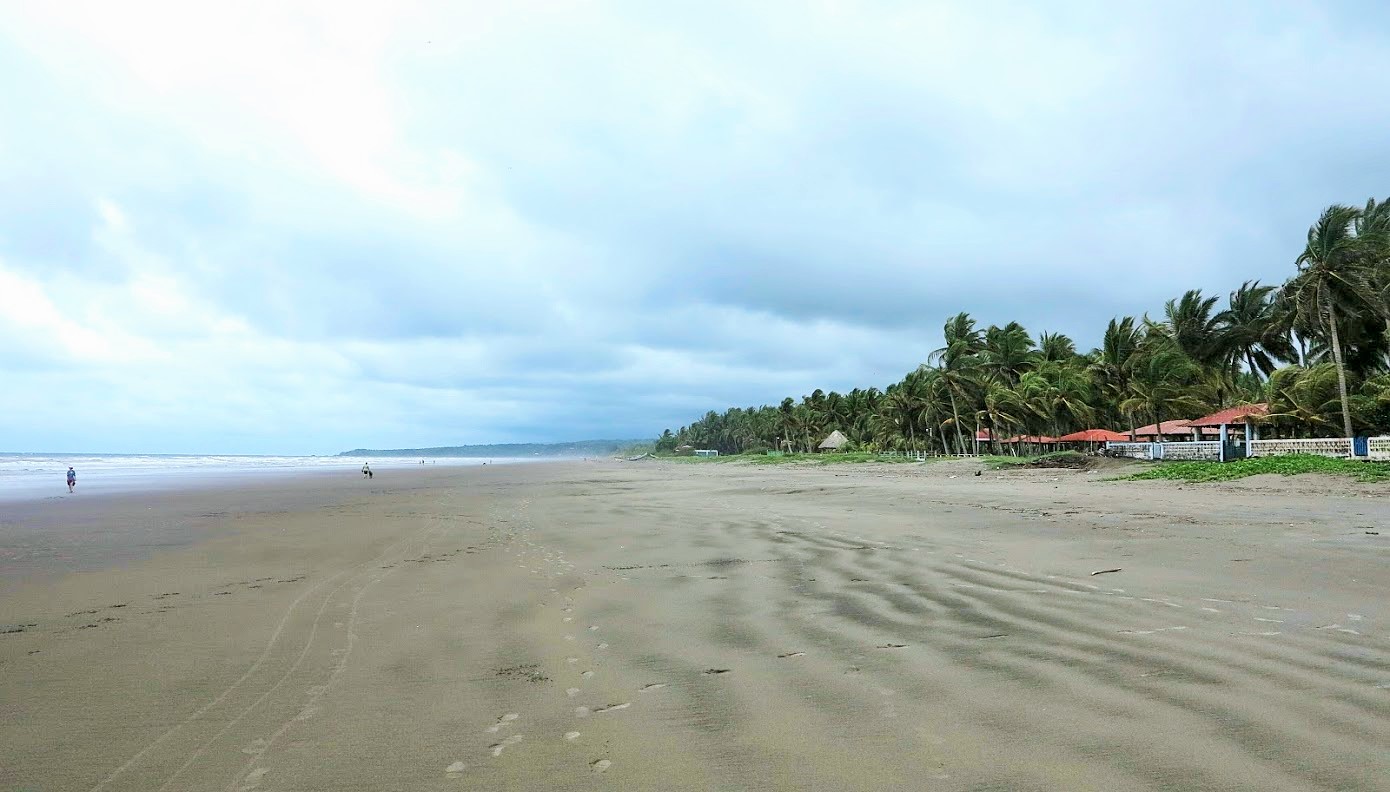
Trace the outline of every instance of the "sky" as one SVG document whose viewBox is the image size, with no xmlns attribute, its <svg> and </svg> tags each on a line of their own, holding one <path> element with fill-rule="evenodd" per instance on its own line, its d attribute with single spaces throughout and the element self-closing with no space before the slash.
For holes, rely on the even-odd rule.
<svg viewBox="0 0 1390 792">
<path fill-rule="evenodd" d="M 1282 282 L 1323 206 L 1390 196 L 1390 10 L 1375 2 L 720 2 L 394 2 L 0 3 L 0 451 L 319 454 L 351 449 L 656 436 L 714 409 L 772 403 L 821 388 L 885 387 L 928 358 L 951 314 L 1069 334 L 1089 350 L 1111 316 L 1153 314 L 1190 287 L 1224 295 L 1248 279 Z"/>
</svg>

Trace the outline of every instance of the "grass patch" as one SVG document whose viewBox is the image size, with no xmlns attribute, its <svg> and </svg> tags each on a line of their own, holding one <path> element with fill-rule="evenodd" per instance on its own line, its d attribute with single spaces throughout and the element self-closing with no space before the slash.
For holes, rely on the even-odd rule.
<svg viewBox="0 0 1390 792">
<path fill-rule="evenodd" d="M 1198 483 L 1228 481 L 1263 474 L 1274 474 L 1289 476 L 1316 473 L 1349 476 L 1363 482 L 1390 481 L 1390 463 L 1347 460 L 1304 454 L 1262 457 L 1224 463 L 1216 462 L 1162 462 L 1147 470 L 1114 480 L 1172 480 Z"/>
</svg>

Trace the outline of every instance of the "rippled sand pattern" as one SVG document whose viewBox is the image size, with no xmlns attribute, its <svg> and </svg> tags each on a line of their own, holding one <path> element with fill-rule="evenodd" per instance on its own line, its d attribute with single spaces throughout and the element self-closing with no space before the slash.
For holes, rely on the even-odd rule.
<svg viewBox="0 0 1390 792">
<path fill-rule="evenodd" d="M 202 584 L 172 563 L 104 573 L 100 582 L 53 584 L 64 602 L 137 581 L 157 595 L 97 629 L 77 630 L 96 615 L 51 616 L 22 599 L 26 632 L 4 636 L 5 691 L 29 726 L 4 725 L 0 762 L 5 788 L 84 789 L 972 789 L 1385 789 L 1390 775 L 1390 644 L 1386 632 L 1390 544 L 1365 530 L 1390 515 L 1375 490 L 1178 489 L 1167 483 L 1107 483 L 1094 474 L 1044 471 L 976 476 L 968 465 L 811 469 L 592 463 L 474 473 L 346 505 L 333 521 L 285 514 L 233 542 L 197 551 L 228 569 L 263 570 L 276 519 L 301 534 L 263 590 Z M 102 652 L 112 659 L 111 688 L 58 683 Z M 193 618 L 234 649 L 220 654 L 174 626 Z M 15 679 L 44 668 L 47 682 L 24 694 Z M 161 688 L 163 664 L 177 668 L 177 685 Z M 42 742 L 66 729 L 72 749 Z"/>
</svg>

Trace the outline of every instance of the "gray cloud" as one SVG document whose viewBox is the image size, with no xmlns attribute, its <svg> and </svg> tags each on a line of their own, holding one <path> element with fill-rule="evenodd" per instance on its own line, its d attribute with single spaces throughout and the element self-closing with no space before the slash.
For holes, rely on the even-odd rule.
<svg viewBox="0 0 1390 792">
<path fill-rule="evenodd" d="M 1069 333 L 1087 347 L 1112 315 L 1151 312 L 1188 287 L 1224 294 L 1248 278 L 1286 278 L 1306 227 L 1326 203 L 1384 196 L 1390 168 L 1381 130 L 1390 125 L 1387 24 L 1375 4 L 1228 3 L 1132 8 L 1071 4 L 865 4 L 708 4 L 696 10 L 630 3 L 553 7 L 428 4 L 412 12 L 342 10 L 313 21 L 189 4 L 159 18 L 102 6 L 9 9 L 0 14 L 0 85 L 11 107 L 0 141 L 0 337 L 0 433 L 13 448 L 323 452 L 347 447 L 653 434 L 718 407 L 755 405 L 812 390 L 888 384 L 925 358 L 952 312 Z"/>
</svg>

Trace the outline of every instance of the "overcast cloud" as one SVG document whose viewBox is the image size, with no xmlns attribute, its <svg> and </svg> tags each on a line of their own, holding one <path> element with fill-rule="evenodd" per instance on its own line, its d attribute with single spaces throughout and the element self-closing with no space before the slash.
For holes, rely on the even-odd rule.
<svg viewBox="0 0 1390 792">
<path fill-rule="evenodd" d="M 814 390 L 888 384 L 926 358 L 950 313 L 1068 333 L 1089 349 L 1111 316 L 1153 311 L 1188 287 L 1224 294 L 1246 279 L 1283 280 L 1321 207 L 1390 193 L 1390 13 L 1379 3 L 1258 2 L 1210 3 L 853 3 L 494 3 L 18 3 L 0 6 L 0 450 L 327 453 L 349 448 L 651 436 L 714 409 L 768 403 Z"/>
</svg>

